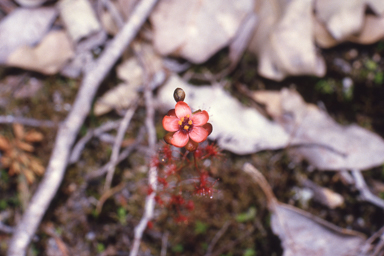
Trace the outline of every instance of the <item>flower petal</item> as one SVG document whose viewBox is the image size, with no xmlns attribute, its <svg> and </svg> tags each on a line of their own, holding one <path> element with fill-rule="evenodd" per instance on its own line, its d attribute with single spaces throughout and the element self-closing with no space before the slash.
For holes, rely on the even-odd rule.
<svg viewBox="0 0 384 256">
<path fill-rule="evenodd" d="M 197 149 L 198 145 L 199 144 L 191 139 L 190 138 L 187 144 L 186 143 L 185 149 L 189 151 L 195 151 Z"/>
<path fill-rule="evenodd" d="M 183 102 L 184 101 L 180 101 L 175 105 L 175 109 L 176 115 L 179 119 L 188 115 L 189 115 L 191 118 L 192 114 L 191 110 L 187 103 Z"/>
<path fill-rule="evenodd" d="M 189 137 L 194 141 L 199 143 L 204 141 L 206 140 L 208 135 L 208 131 L 205 129 L 201 127 L 197 127 L 195 126 L 189 134 Z"/>
<path fill-rule="evenodd" d="M 203 111 L 197 113 L 192 116 L 191 119 L 193 121 L 193 125 L 196 126 L 201 126 L 205 124 L 206 124 L 209 119 L 209 113 L 208 115 L 207 111 L 203 110 Z"/>
<path fill-rule="evenodd" d="M 213 127 L 211 124 L 212 123 L 207 123 L 202 126 L 201 127 L 208 131 L 208 135 L 210 135 L 212 133 Z"/>
<path fill-rule="evenodd" d="M 179 119 L 177 117 L 173 116 L 164 116 L 162 123 L 165 130 L 170 132 L 174 132 L 178 130 L 179 129 L 179 125 L 178 123 Z"/>
<path fill-rule="evenodd" d="M 187 144 L 189 140 L 189 136 L 188 135 L 183 133 L 184 132 L 177 131 L 173 136 L 171 140 L 171 144 L 177 147 L 183 147 Z"/>
<path fill-rule="evenodd" d="M 164 137 L 164 141 L 169 144 L 171 144 L 171 139 L 172 139 L 175 132 L 171 132 L 167 133 Z"/>
<path fill-rule="evenodd" d="M 175 109 L 172 109 L 168 111 L 167 115 L 170 116 L 176 116 Z"/>
</svg>

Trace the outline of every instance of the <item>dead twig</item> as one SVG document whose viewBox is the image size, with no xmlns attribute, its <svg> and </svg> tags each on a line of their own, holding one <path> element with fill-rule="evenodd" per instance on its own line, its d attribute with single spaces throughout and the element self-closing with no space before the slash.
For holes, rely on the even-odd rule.
<svg viewBox="0 0 384 256">
<path fill-rule="evenodd" d="M 28 126 L 37 127 L 57 127 L 59 124 L 55 122 L 48 120 L 39 120 L 31 118 L 18 117 L 14 117 L 14 116 L 9 115 L 7 116 L 0 116 L 0 123 L 7 124 L 12 124 L 16 123 Z"/>
<path fill-rule="evenodd" d="M 120 148 L 124 138 L 124 135 L 128 127 L 137 107 L 137 102 L 136 102 L 132 104 L 131 108 L 128 109 L 123 119 L 120 124 L 115 141 L 114 145 L 113 145 L 111 157 L 110 162 L 111 163 L 108 168 L 105 185 L 104 190 L 105 192 L 109 190 L 111 185 L 116 165 L 118 161 L 119 154 Z"/>
<path fill-rule="evenodd" d="M 372 193 L 365 182 L 363 175 L 362 175 L 360 170 L 352 170 L 352 174 L 355 181 L 355 187 L 358 189 L 363 200 L 367 201 L 383 209 L 384 209 L 384 200 L 381 199 L 373 194 Z"/>
<path fill-rule="evenodd" d="M 160 256 L 166 256 L 167 250 L 167 244 L 168 242 L 169 232 L 167 231 L 163 234 L 162 239 L 162 243 L 161 252 Z"/>
<path fill-rule="evenodd" d="M 118 164 L 129 156 L 132 151 L 141 143 L 144 137 L 144 129 L 141 129 L 138 134 L 135 142 L 131 145 L 127 147 L 122 151 L 118 157 L 116 164 Z M 109 166 L 113 163 L 109 162 L 103 166 L 99 169 L 87 175 L 86 180 L 89 180 L 94 179 L 103 175 L 108 172 Z"/>
<path fill-rule="evenodd" d="M 116 61 L 136 35 L 140 28 L 147 18 L 157 1 L 155 0 L 142 0 L 137 5 L 130 18 L 119 33 L 115 37 L 107 47 L 95 64 L 94 68 L 89 71 L 85 75 L 74 103 L 71 111 L 62 125 L 60 125 L 51 157 L 43 179 L 32 198 L 29 205 L 17 226 L 10 243 L 7 254 L 9 256 L 21 256 L 26 254 L 26 249 L 38 227 L 45 212 L 56 193 L 63 178 L 71 150 L 79 130 L 90 110 L 92 101 L 99 86 Z"/>
<path fill-rule="evenodd" d="M 71 155 L 69 159 L 69 164 L 73 164 L 73 163 L 77 162 L 80 157 L 81 153 L 84 148 L 86 143 L 94 137 L 97 137 L 110 130 L 118 128 L 120 124 L 121 120 L 116 120 L 118 121 L 109 121 L 103 124 L 99 127 L 95 129 L 91 130 L 88 131 L 84 137 L 79 140 L 73 148 Z"/>
<path fill-rule="evenodd" d="M 112 188 L 105 192 L 104 193 L 99 200 L 97 204 L 96 210 L 97 214 L 100 214 L 101 211 L 104 203 L 105 203 L 105 201 L 113 195 L 120 191 L 126 186 L 126 182 L 123 182 L 118 185 Z"/>
<path fill-rule="evenodd" d="M 212 251 L 214 247 L 218 241 L 223 235 L 226 231 L 230 225 L 230 222 L 228 221 L 226 221 L 219 231 L 216 234 L 209 245 L 209 246 L 207 250 L 206 256 L 211 256 L 212 252 Z"/>
<path fill-rule="evenodd" d="M 146 107 L 146 118 L 145 122 L 148 134 L 148 140 L 150 151 L 150 158 L 155 154 L 156 136 L 156 132 L 154 122 L 154 109 L 152 92 L 150 84 L 152 80 L 153 75 L 147 67 L 151 67 L 142 54 L 141 50 L 138 45 L 135 45 L 134 48 L 136 54 L 143 67 L 144 73 L 144 82 L 145 88 L 144 95 Z M 157 187 L 157 169 L 155 166 L 151 166 L 148 173 L 148 179 L 149 187 L 152 188 L 152 192 L 146 197 L 145 205 L 144 214 L 139 224 L 135 227 L 134 234 L 134 239 L 132 248 L 130 252 L 130 256 L 136 256 L 138 253 L 143 233 L 146 228 L 148 223 L 153 217 L 154 210 L 155 206 L 155 198 Z"/>
</svg>

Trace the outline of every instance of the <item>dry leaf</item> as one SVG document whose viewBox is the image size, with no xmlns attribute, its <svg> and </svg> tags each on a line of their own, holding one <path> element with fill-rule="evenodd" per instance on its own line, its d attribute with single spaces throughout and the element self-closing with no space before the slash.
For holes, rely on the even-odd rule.
<svg viewBox="0 0 384 256">
<path fill-rule="evenodd" d="M 24 135 L 25 135 L 24 128 L 21 124 L 15 123 L 13 125 L 13 130 L 16 138 L 20 140 L 23 139 Z"/>
<path fill-rule="evenodd" d="M 55 8 L 43 7 L 45 8 L 36 8 L 30 9 L 18 8 L 3 19 L 0 23 L 0 63 L 5 63 L 9 55 L 22 46 L 32 46 L 40 41 L 46 33 L 53 22 L 57 15 L 57 12 Z"/>
<path fill-rule="evenodd" d="M 297 92 L 283 89 L 279 92 L 257 91 L 253 94 L 254 99 L 259 102 L 266 105 L 268 112 L 276 122 L 280 124 L 291 137 L 289 145 L 294 146 L 291 151 L 305 158 L 313 165 L 320 170 L 365 169 L 380 165 L 384 162 L 384 141 L 380 136 L 360 127 L 356 125 L 343 126 L 338 124 L 326 113 L 321 110 L 313 104 L 306 104 Z M 275 100 L 270 101 L 271 97 Z"/>
<path fill-rule="evenodd" d="M 305 256 L 309 255 L 324 256 L 344 256 L 357 255 L 366 239 L 365 235 L 358 232 L 338 227 L 333 224 L 295 207 L 278 202 L 274 195 L 270 186 L 262 174 L 254 167 L 247 162 L 242 169 L 249 174 L 262 189 L 266 196 L 270 210 L 272 211 L 271 224 L 273 232 L 278 235 L 282 242 L 282 246 L 284 250 L 284 256 Z"/>
<path fill-rule="evenodd" d="M 45 37 L 43 39 L 40 44 L 35 47 L 25 46 L 19 48 L 10 55 L 7 60 L 8 65 L 22 68 L 39 72 L 46 74 L 54 74 L 58 72 L 64 65 L 68 60 L 74 56 L 74 51 L 70 42 L 65 32 L 63 31 L 52 31 Z"/>
<path fill-rule="evenodd" d="M 372 15 L 366 15 L 364 18 L 364 22 L 360 33 L 356 35 L 355 34 L 351 35 L 343 40 L 339 41 L 333 38 L 326 28 L 324 24 L 319 21 L 315 19 L 315 35 L 316 43 L 321 47 L 325 48 L 329 48 L 334 46 L 343 41 L 348 41 L 357 43 L 362 44 L 371 44 L 376 42 L 384 37 L 384 16 L 379 17 Z"/>
<path fill-rule="evenodd" d="M 231 61 L 231 68 L 235 67 L 239 61 L 244 51 L 247 47 L 252 37 L 253 32 L 257 23 L 257 17 L 254 13 L 250 13 L 244 20 L 239 29 L 237 34 L 234 39 L 230 44 L 229 47 L 230 51 L 229 53 L 229 57 Z"/>
<path fill-rule="evenodd" d="M 95 33 L 101 29 L 101 25 L 100 25 L 98 20 L 89 1 L 87 0 L 61 0 L 58 5 L 60 11 L 60 15 L 67 29 L 67 31 L 70 35 L 73 41 L 76 42 L 83 38 Z"/>
<path fill-rule="evenodd" d="M 36 7 L 40 6 L 48 0 L 15 0 L 19 5 L 23 7 L 27 7 L 31 8 L 32 7 Z"/>
<path fill-rule="evenodd" d="M 208 138 L 213 140 L 217 140 L 219 146 L 223 149 L 229 150 L 238 154 L 247 154 L 256 152 L 261 150 L 282 148 L 288 144 L 289 138 L 288 134 L 277 124 L 267 119 L 254 109 L 242 106 L 237 100 L 230 95 L 220 86 L 193 86 L 186 83 L 176 76 L 171 76 L 166 84 L 159 90 L 158 99 L 161 108 L 166 112 L 170 109 L 174 108 L 175 104 L 172 96 L 175 88 L 180 87 L 186 92 L 186 101 L 191 107 L 193 111 L 200 109 L 207 110 L 210 116 L 209 122 L 213 124 L 213 132 Z"/>
<path fill-rule="evenodd" d="M 201 63 L 205 61 L 231 41 L 237 32 L 242 21 L 253 8 L 254 1 L 250 0 L 240 0 L 236 1 L 224 0 L 208 0 L 196 1 L 188 0 L 184 1 L 174 0 L 169 0 L 165 1 L 160 1 L 155 9 L 152 13 L 150 19 L 154 29 L 154 45 L 156 50 L 163 55 L 173 54 L 185 58 L 194 63 Z"/>
<path fill-rule="evenodd" d="M 30 144 L 22 141 L 16 140 L 15 143 L 16 147 L 18 147 L 18 148 L 28 152 L 32 152 L 34 151 L 34 147 Z"/>
<path fill-rule="evenodd" d="M 322 187 L 311 181 L 307 179 L 303 179 L 301 182 L 303 186 L 307 187 L 313 191 L 313 199 L 318 202 L 326 206 L 331 209 L 334 209 L 343 205 L 344 203 L 344 198 L 339 194 L 327 188 Z"/>
<path fill-rule="evenodd" d="M 363 0 L 336 1 L 332 0 L 316 0 L 315 3 L 316 14 L 319 19 L 325 24 L 328 30 L 331 34 L 337 41 L 341 41 L 346 38 L 355 33 L 359 32 L 362 27 L 363 23 L 363 17 L 365 9 L 365 1 Z"/>
<path fill-rule="evenodd" d="M 94 108 L 94 114 L 97 116 L 104 114 L 114 109 L 120 110 L 125 109 L 130 106 L 133 100 L 137 98 L 137 88 L 140 86 L 134 87 L 124 83 L 122 83 L 107 92 L 100 98 L 96 102 Z"/>
<path fill-rule="evenodd" d="M 27 132 L 24 137 L 24 140 L 28 142 L 38 142 L 42 141 L 44 137 L 42 133 L 35 131 L 29 131 L 31 132 Z"/>
<path fill-rule="evenodd" d="M 117 86 L 108 91 L 100 98 L 96 101 L 94 109 L 95 115 L 101 115 L 106 113 L 113 109 L 121 110 L 122 109 L 126 109 L 132 102 L 132 101 L 138 97 L 138 92 L 143 83 L 144 72 L 137 59 L 133 57 L 120 64 L 117 68 L 116 71 L 118 78 L 124 81 Z M 152 46 L 145 44 L 141 44 L 143 54 L 143 58 L 146 58 L 151 65 L 151 70 L 154 74 L 163 73 L 163 68 L 162 59 L 153 50 Z"/>
<path fill-rule="evenodd" d="M 132 58 L 122 63 L 122 64 L 117 67 L 117 76 L 125 82 L 112 89 L 108 91 L 100 98 L 96 102 L 94 108 L 94 112 L 96 116 L 101 115 L 106 113 L 113 109 L 126 109 L 132 102 L 132 101 L 138 97 L 138 90 L 142 84 L 143 80 L 143 71 L 136 58 Z"/>
<path fill-rule="evenodd" d="M 253 52 L 258 56 L 259 62 L 258 70 L 259 74 L 265 77 L 276 80 L 281 80 L 290 75 L 310 75 L 323 76 L 325 73 L 325 65 L 324 61 L 316 52 L 313 36 L 312 9 L 312 0 L 295 0 L 287 2 L 283 2 L 263 0 L 258 7 L 256 11 L 259 18 L 259 22 L 249 48 Z"/>
<path fill-rule="evenodd" d="M 0 150 L 8 150 L 10 147 L 9 141 L 4 137 L 1 134 L 0 137 Z"/>
</svg>

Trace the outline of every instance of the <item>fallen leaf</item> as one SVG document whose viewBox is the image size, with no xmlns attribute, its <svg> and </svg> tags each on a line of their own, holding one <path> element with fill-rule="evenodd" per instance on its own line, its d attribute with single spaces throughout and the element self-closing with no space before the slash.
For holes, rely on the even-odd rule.
<svg viewBox="0 0 384 256">
<path fill-rule="evenodd" d="M 284 251 L 284 256 L 289 256 L 293 255 L 298 256 L 305 255 L 328 256 L 332 256 L 336 255 L 341 256 L 358 255 L 359 252 L 366 239 L 365 235 L 355 231 L 341 228 L 333 224 L 311 214 L 295 207 L 278 202 L 272 191 L 270 186 L 262 174 L 254 167 L 247 162 L 242 169 L 249 174 L 265 193 L 269 207 L 272 212 L 271 219 L 271 226 L 274 233 L 280 237 Z"/>
<path fill-rule="evenodd" d="M 32 70 L 46 74 L 54 74 L 58 72 L 70 58 L 74 57 L 74 51 L 65 31 L 51 31 L 36 47 L 24 46 L 19 48 L 12 53 L 8 58 L 6 63 L 10 66 L 20 67 L 28 70 Z"/>
<path fill-rule="evenodd" d="M 17 2 L 20 6 L 25 7 L 31 8 L 32 7 L 36 7 L 40 6 L 48 0 L 15 0 L 15 2 Z"/>
<path fill-rule="evenodd" d="M 359 32 L 362 27 L 363 23 L 363 19 L 365 10 L 365 0 L 334 1 L 332 0 L 316 0 L 315 3 L 316 16 L 325 24 L 327 28 L 330 33 L 337 41 L 341 41 L 346 38 L 355 33 Z"/>
<path fill-rule="evenodd" d="M 208 59 L 219 50 L 228 44 L 236 34 L 242 21 L 253 8 L 254 1 L 250 0 L 240 0 L 236 1 L 224 0 L 181 1 L 175 0 L 169 0 L 165 1 L 160 1 L 150 17 L 151 22 L 154 30 L 154 44 L 155 48 L 160 54 L 165 55 L 171 54 L 185 58 L 194 63 L 202 63 Z"/>
<path fill-rule="evenodd" d="M 369 15 L 369 14 L 364 17 L 364 21 L 360 33 L 356 34 L 353 34 L 342 40 L 338 41 L 334 39 L 327 29 L 324 24 L 319 21 L 315 19 L 314 21 L 315 25 L 315 38 L 316 42 L 320 47 L 325 48 L 329 48 L 334 46 L 344 41 L 348 41 L 361 44 L 370 44 L 374 43 L 378 41 L 384 37 L 384 16 L 378 17 L 374 15 Z"/>
<path fill-rule="evenodd" d="M 105 114 L 113 109 L 120 110 L 125 109 L 129 107 L 133 100 L 137 98 L 137 90 L 139 86 L 134 87 L 128 84 L 122 83 L 107 92 L 100 98 L 96 102 L 94 108 L 94 114 L 97 116 Z"/>
<path fill-rule="evenodd" d="M 3 19 L 0 23 L 0 63 L 5 63 L 9 55 L 22 46 L 32 46 L 39 42 L 47 32 L 57 15 L 57 12 L 55 8 L 45 7 L 40 8 L 35 8 L 31 9 L 23 8 L 18 8 Z"/>
<path fill-rule="evenodd" d="M 250 13 L 244 20 L 239 29 L 237 34 L 234 39 L 230 44 L 229 47 L 230 51 L 229 53 L 229 57 L 231 61 L 231 65 L 230 69 L 234 68 L 237 64 L 239 61 L 244 51 L 247 47 L 252 37 L 252 34 L 254 30 L 257 23 L 257 17 L 254 13 Z"/>
<path fill-rule="evenodd" d="M 121 110 L 129 107 L 133 100 L 138 97 L 138 93 L 142 85 L 143 85 L 144 71 L 136 57 L 132 57 L 121 64 L 116 68 L 117 77 L 123 81 L 115 87 L 108 91 L 96 101 L 94 109 L 95 115 L 101 115 L 106 113 L 113 109 Z M 142 51 L 143 58 L 147 59 L 150 64 L 151 71 L 155 76 L 163 72 L 163 62 L 159 55 L 155 53 L 152 46 L 145 44 L 140 44 Z"/>
<path fill-rule="evenodd" d="M 265 91 L 257 91 L 253 93 L 253 98 L 257 101 L 266 105 L 266 109 L 273 119 L 283 127 L 287 134 L 290 134 L 289 144 L 293 153 L 303 157 L 320 170 L 365 169 L 380 165 L 384 162 L 384 140 L 376 134 L 354 124 L 347 126 L 343 126 L 337 123 L 326 113 L 313 104 L 307 104 L 298 93 L 292 90 L 283 89 L 279 92 Z"/>
<path fill-rule="evenodd" d="M 101 97 L 97 100 L 94 107 L 94 112 L 96 116 L 101 115 L 106 113 L 114 109 L 120 110 L 125 109 L 132 103 L 132 101 L 138 97 L 138 91 L 143 82 L 143 71 L 136 58 L 130 58 L 117 67 L 117 76 L 125 83 L 121 83 L 115 87 L 108 91 Z"/>
<path fill-rule="evenodd" d="M 186 101 L 193 111 L 200 109 L 207 110 L 210 116 L 209 122 L 213 125 L 213 132 L 208 138 L 212 140 L 217 140 L 219 146 L 223 149 L 229 150 L 237 154 L 248 154 L 267 149 L 276 149 L 284 147 L 289 143 L 289 136 L 280 125 L 269 120 L 252 108 L 243 106 L 220 86 L 193 86 L 186 83 L 176 76 L 171 76 L 166 84 L 159 90 L 158 99 L 159 106 L 165 113 L 170 109 L 174 108 L 175 103 L 172 96 L 175 88 L 180 87 L 185 91 L 186 95 L 185 103 Z"/>
<path fill-rule="evenodd" d="M 318 202 L 326 206 L 331 209 L 334 209 L 343 205 L 344 203 L 344 198 L 339 194 L 325 187 L 322 187 L 313 182 L 308 179 L 304 178 L 301 182 L 302 185 L 312 190 L 313 192 L 313 199 Z"/>
<path fill-rule="evenodd" d="M 27 132 L 24 137 L 24 140 L 28 142 L 38 142 L 42 141 L 44 137 L 42 133 L 35 131 L 29 131 L 31 132 Z"/>
<path fill-rule="evenodd" d="M 61 0 L 58 5 L 61 17 L 70 36 L 74 42 L 80 41 L 79 40 L 97 32 L 102 28 L 99 22 L 89 1 L 87 0 Z"/>
<path fill-rule="evenodd" d="M 290 75 L 310 75 L 323 76 L 325 73 L 325 65 L 324 61 L 316 52 L 314 44 L 313 32 L 314 28 L 312 20 L 312 0 L 293 0 L 283 4 L 277 1 L 263 0 L 256 10 L 259 18 L 259 22 L 252 40 L 249 46 L 249 50 L 257 55 L 259 61 L 258 70 L 259 74 L 270 79 L 281 80 Z"/>
</svg>

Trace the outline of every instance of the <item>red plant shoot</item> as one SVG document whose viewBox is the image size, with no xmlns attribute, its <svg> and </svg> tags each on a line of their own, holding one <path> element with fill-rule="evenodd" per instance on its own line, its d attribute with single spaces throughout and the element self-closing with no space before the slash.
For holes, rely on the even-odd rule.
<svg viewBox="0 0 384 256">
<path fill-rule="evenodd" d="M 177 88 L 174 93 L 176 104 L 174 109 L 169 110 L 167 115 L 163 119 L 162 123 L 165 130 L 169 132 L 165 135 L 164 139 L 167 144 L 160 149 L 156 159 L 152 159 L 151 165 L 158 167 L 158 183 L 157 194 L 155 198 L 156 203 L 168 209 L 168 213 L 172 214 L 175 222 L 180 223 L 188 223 L 187 213 L 193 211 L 195 207 L 194 199 L 198 196 L 202 196 L 212 198 L 213 196 L 215 182 L 210 182 L 209 170 L 206 170 L 201 161 L 207 159 L 221 156 L 219 148 L 212 144 L 207 144 L 200 146 L 198 144 L 204 142 L 212 131 L 212 125 L 208 123 L 209 117 L 208 112 L 199 110 L 192 113 L 188 104 L 184 102 L 185 94 L 182 89 Z M 186 149 L 178 152 L 170 146 Z M 193 161 L 188 157 L 188 152 L 192 152 Z M 149 192 L 153 192 L 149 188 Z"/>
</svg>

